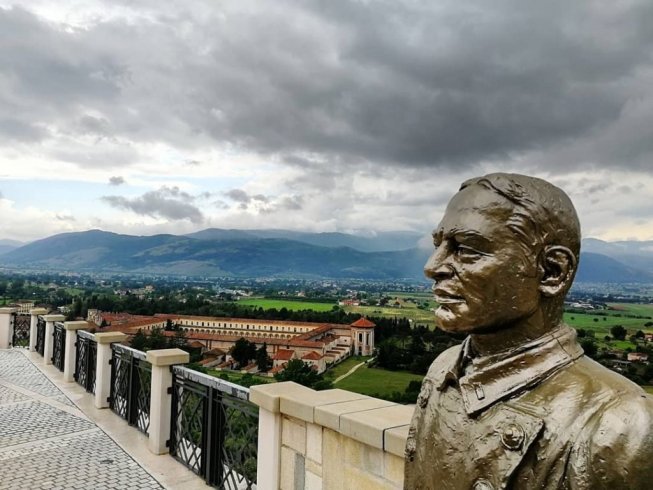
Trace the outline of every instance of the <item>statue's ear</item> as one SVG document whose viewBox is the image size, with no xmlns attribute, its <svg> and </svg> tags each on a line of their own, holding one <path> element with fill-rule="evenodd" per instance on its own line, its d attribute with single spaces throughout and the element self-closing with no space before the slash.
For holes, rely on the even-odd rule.
<svg viewBox="0 0 653 490">
<path fill-rule="evenodd" d="M 544 296 L 553 297 L 565 292 L 571 284 L 577 265 L 577 260 L 574 254 L 567 247 L 561 246 L 551 246 L 545 248 L 542 265 L 543 269 L 543 273 L 539 288 Z"/>
</svg>

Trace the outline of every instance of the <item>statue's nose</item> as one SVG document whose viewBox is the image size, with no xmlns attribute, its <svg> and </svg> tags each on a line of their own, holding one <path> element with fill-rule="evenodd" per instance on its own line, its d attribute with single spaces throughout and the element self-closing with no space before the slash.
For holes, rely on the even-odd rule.
<svg viewBox="0 0 653 490">
<path fill-rule="evenodd" d="M 424 272 L 427 277 L 436 281 L 440 281 L 448 278 L 454 275 L 454 267 L 449 263 L 448 258 L 445 253 L 438 248 L 434 252 L 428 260 L 424 268 Z"/>
</svg>

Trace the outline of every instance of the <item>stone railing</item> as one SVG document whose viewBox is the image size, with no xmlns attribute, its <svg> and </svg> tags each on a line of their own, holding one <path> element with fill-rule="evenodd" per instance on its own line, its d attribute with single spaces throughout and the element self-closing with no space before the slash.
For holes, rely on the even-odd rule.
<svg viewBox="0 0 653 490">
<path fill-rule="evenodd" d="M 243 407 L 234 402 L 223 406 L 214 404 L 224 391 L 217 385 L 226 383 L 171 366 L 188 363 L 188 354 L 178 349 L 153 350 L 146 353 L 134 351 L 132 356 L 148 366 L 144 376 L 123 354 L 134 350 L 117 345 L 128 337 L 121 332 L 93 333 L 83 330 L 93 326 L 83 321 L 64 322 L 63 315 L 53 315 L 42 309 L 35 309 L 31 312 L 30 350 L 42 355 L 44 365 L 52 364 L 55 324 L 61 324 L 65 330 L 62 381 L 80 383 L 89 396 L 93 396 L 95 409 L 113 408 L 116 413 L 114 396 L 136 408 L 136 413 L 144 413 L 147 404 L 147 434 L 149 451 L 154 454 L 168 454 L 171 445 L 176 448 L 174 456 L 209 483 L 231 489 L 292 490 L 403 489 L 404 451 L 409 424 L 414 408 L 338 389 L 317 392 L 292 382 L 253 386 L 248 393 L 249 401 L 258 406 L 258 445 L 254 441 L 256 436 L 242 420 Z M 237 459 L 222 462 L 200 458 L 201 452 L 223 454 L 222 450 L 211 450 L 214 440 L 204 440 L 204 417 L 217 417 L 219 424 L 206 426 L 235 427 L 239 440 L 254 442 L 255 450 L 236 449 Z M 11 308 L 0 308 L 0 348 L 9 348 L 12 336 Z M 196 463 L 178 455 L 181 440 L 183 451 L 198 447 Z M 256 485 L 252 480 L 249 454 L 256 459 Z M 223 475 L 237 475 L 232 484 L 219 481 Z M 214 471 L 222 464 L 232 464 L 233 471 Z M 43 351 L 39 352 L 37 339 L 43 329 Z M 121 374 L 120 362 L 132 367 Z M 193 417 L 198 419 L 193 425 L 185 422 Z M 140 385 L 138 390 L 133 389 L 135 379 Z M 145 390 L 148 397 L 139 397 Z"/>
<path fill-rule="evenodd" d="M 255 386 L 250 389 L 250 400 L 259 406 L 258 490 L 285 490 L 306 489 L 317 490 L 370 489 L 403 489 L 404 449 L 414 405 L 401 405 L 338 389 L 317 392 L 292 382 Z"/>
</svg>

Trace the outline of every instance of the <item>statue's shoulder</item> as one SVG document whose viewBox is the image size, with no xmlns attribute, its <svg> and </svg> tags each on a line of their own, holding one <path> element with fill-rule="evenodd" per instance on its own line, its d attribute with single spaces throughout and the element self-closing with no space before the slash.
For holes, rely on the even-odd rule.
<svg viewBox="0 0 653 490">
<path fill-rule="evenodd" d="M 584 357 L 570 370 L 570 374 L 590 380 L 585 388 L 592 393 L 587 399 L 586 409 L 594 411 L 594 416 L 590 418 L 576 444 L 577 450 L 590 456 L 589 463 L 593 470 L 593 474 L 601 478 L 600 482 L 596 480 L 596 488 L 627 488 L 638 489 L 651 488 L 650 484 L 653 479 L 653 403 L 653 397 L 644 392 L 642 388 L 629 380 L 588 358 Z"/>
<path fill-rule="evenodd" d="M 448 371 L 454 367 L 460 357 L 462 349 L 462 344 L 458 344 L 447 349 L 440 354 L 432 363 L 427 372 L 426 379 L 433 381 L 438 380 L 442 380 Z"/>
</svg>

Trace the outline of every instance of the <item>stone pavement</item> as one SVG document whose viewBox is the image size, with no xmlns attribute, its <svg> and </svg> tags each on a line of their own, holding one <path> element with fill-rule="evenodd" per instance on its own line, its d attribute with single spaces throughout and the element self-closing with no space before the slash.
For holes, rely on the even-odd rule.
<svg viewBox="0 0 653 490">
<path fill-rule="evenodd" d="M 109 436 L 83 413 L 29 360 L 26 351 L 15 350 L 0 350 L 0 490 L 41 489 L 158 489 L 163 488 L 151 474 L 142 467 Z"/>
</svg>

